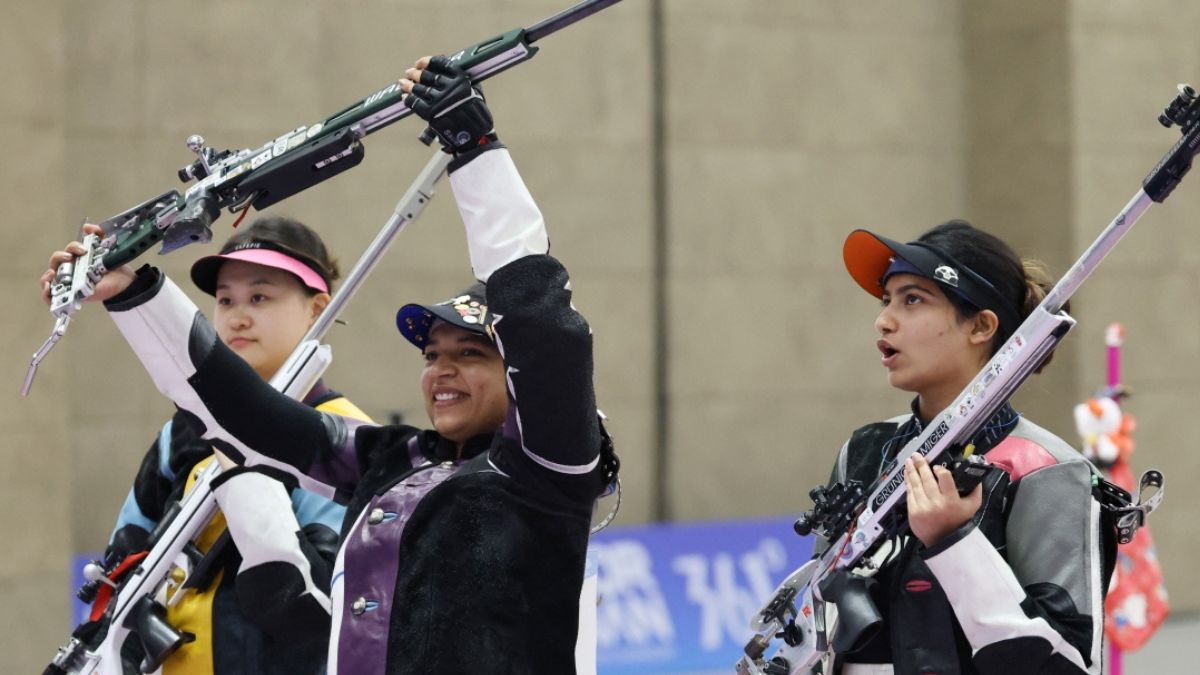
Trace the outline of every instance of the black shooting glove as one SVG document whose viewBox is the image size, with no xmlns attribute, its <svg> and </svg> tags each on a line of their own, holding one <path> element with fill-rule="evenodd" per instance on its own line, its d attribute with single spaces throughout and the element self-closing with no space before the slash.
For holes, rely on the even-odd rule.
<svg viewBox="0 0 1200 675">
<path fill-rule="evenodd" d="M 430 128 L 436 133 L 444 150 L 457 156 L 497 141 L 492 117 L 480 90 L 471 81 L 464 71 L 445 56 L 440 55 L 432 57 L 429 64 L 422 72 L 419 83 L 413 85 L 411 93 L 405 100 L 405 104 L 417 115 L 429 123 Z"/>
</svg>

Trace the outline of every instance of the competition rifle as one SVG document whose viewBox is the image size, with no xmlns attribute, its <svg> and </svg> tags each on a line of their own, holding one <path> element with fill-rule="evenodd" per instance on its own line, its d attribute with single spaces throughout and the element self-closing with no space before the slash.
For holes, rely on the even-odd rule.
<svg viewBox="0 0 1200 675">
<path fill-rule="evenodd" d="M 1164 127 L 1179 126 L 1183 135 L 1145 178 L 1139 190 L 960 394 L 889 462 L 869 490 L 854 481 L 813 489 L 814 508 L 797 521 L 796 530 L 803 535 L 815 532 L 829 543 L 828 549 L 789 575 L 750 623 L 754 634 L 735 666 L 737 675 L 807 675 L 824 672 L 827 656 L 850 651 L 882 621 L 869 596 L 869 577 L 879 570 L 872 557 L 892 534 L 906 530 L 904 462 L 918 452 L 934 464 L 945 463 L 953 448 L 960 449 L 1046 359 L 1076 322 L 1063 310 L 1064 305 L 1153 202 L 1164 202 L 1188 171 L 1200 147 L 1200 103 L 1192 86 L 1179 85 L 1177 95 L 1157 118 Z M 1116 540 L 1127 544 L 1164 497 L 1165 480 L 1159 472 L 1151 470 L 1143 474 L 1136 502 L 1127 491 L 1100 479 L 1096 490 L 1106 525 L 1114 528 Z M 975 455 L 950 462 L 961 492 L 971 490 L 983 478 L 985 465 Z"/>
<path fill-rule="evenodd" d="M 89 235 L 82 241 L 87 253 L 60 265 L 51 284 L 51 312 L 56 322 L 50 335 L 33 356 L 20 392 L 27 396 L 40 363 L 62 337 L 85 299 L 93 294 L 96 282 L 108 271 L 134 260 L 161 241 L 163 254 L 189 244 L 210 242 L 212 235 L 210 227 L 223 210 L 244 215 L 250 207 L 261 210 L 358 165 L 365 156 L 362 138 L 412 114 L 397 80 L 321 121 L 289 131 L 255 149 L 217 150 L 207 145 L 202 135 L 191 135 L 186 143 L 197 159 L 177 171 L 180 181 L 193 184 L 182 192 L 172 189 L 100 222 L 105 236 Z M 585 0 L 530 27 L 511 30 L 449 55 L 449 59 L 465 70 L 473 82 L 482 81 L 532 58 L 539 49 L 534 43 L 621 0 Z M 428 130 L 422 140 L 430 143 L 433 137 Z"/>
</svg>

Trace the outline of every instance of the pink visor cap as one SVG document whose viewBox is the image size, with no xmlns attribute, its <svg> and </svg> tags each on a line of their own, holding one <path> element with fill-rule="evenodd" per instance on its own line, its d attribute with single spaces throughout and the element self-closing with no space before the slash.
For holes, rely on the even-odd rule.
<svg viewBox="0 0 1200 675">
<path fill-rule="evenodd" d="M 215 296 L 219 268 L 228 260 L 237 260 L 272 268 L 280 269 L 295 275 L 304 286 L 319 292 L 328 293 L 330 286 L 324 277 L 305 259 L 270 242 L 253 241 L 240 244 L 229 251 L 218 255 L 201 258 L 193 264 L 190 275 L 195 285 L 207 294 Z"/>
</svg>

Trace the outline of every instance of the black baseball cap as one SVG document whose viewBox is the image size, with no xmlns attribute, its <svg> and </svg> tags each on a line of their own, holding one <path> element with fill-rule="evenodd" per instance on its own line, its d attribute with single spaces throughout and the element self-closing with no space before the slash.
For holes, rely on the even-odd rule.
<svg viewBox="0 0 1200 675">
<path fill-rule="evenodd" d="M 903 243 L 860 229 L 852 232 L 844 242 L 843 257 L 847 270 L 860 287 L 875 297 L 882 298 L 887 275 L 898 273 L 911 273 L 936 281 L 945 293 L 955 295 L 979 309 L 989 309 L 999 317 L 1002 333 L 1011 334 L 1021 323 L 1018 312 L 1011 300 L 1006 298 L 986 279 L 938 248 L 919 241 Z"/>
<path fill-rule="evenodd" d="M 436 320 L 440 320 L 465 330 L 487 336 L 494 317 L 488 310 L 486 302 L 485 285 L 481 282 L 476 282 L 452 298 L 440 303 L 427 305 L 415 304 L 404 305 L 397 313 L 396 322 L 400 333 L 412 344 L 423 350 L 428 340 L 428 335 Z"/>
</svg>

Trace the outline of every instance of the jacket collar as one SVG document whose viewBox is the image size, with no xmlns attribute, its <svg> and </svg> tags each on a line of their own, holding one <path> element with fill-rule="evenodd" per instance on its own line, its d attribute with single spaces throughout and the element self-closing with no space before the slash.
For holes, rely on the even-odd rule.
<svg viewBox="0 0 1200 675">
<path fill-rule="evenodd" d="M 460 457 L 457 446 L 454 442 L 442 437 L 435 430 L 425 430 L 421 436 L 421 449 L 424 456 L 431 461 L 435 462 L 454 461 L 459 459 L 466 460 L 477 456 L 488 450 L 493 443 L 496 433 L 475 435 L 464 444 Z"/>
<path fill-rule="evenodd" d="M 1006 401 L 973 437 L 970 442 L 975 444 L 977 453 L 984 453 L 994 447 L 1008 435 L 1019 421 L 1020 414 Z M 914 397 L 910 405 L 911 415 L 909 419 L 898 426 L 894 434 L 884 447 L 884 451 L 894 457 L 909 439 L 922 433 L 924 426 L 920 419 L 918 398 Z"/>
</svg>

